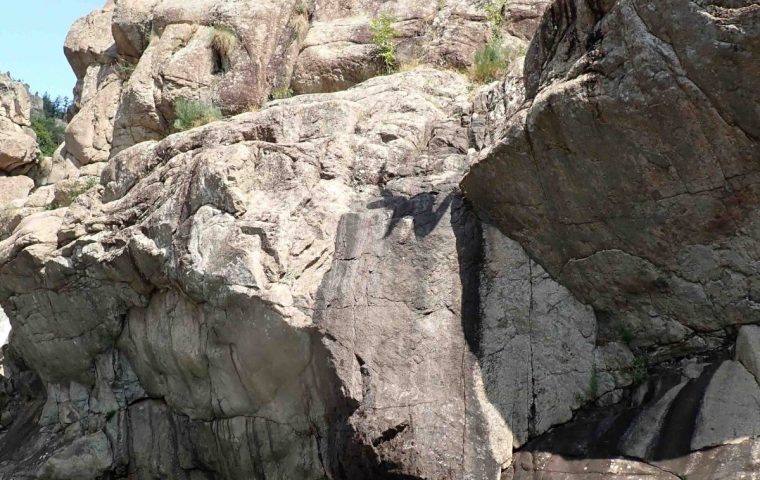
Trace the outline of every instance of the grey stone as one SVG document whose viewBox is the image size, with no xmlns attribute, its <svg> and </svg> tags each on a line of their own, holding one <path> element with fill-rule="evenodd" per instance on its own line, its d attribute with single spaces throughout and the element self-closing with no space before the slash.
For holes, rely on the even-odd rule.
<svg viewBox="0 0 760 480">
<path fill-rule="evenodd" d="M 736 349 L 735 360 L 741 363 L 754 377 L 760 381 L 760 326 L 751 325 L 741 327 L 736 340 Z"/>
<path fill-rule="evenodd" d="M 732 361 L 725 361 L 714 375 L 705 393 L 696 422 L 691 444 L 692 449 L 696 450 L 760 435 L 760 387 L 755 378 L 740 363 Z"/>
<path fill-rule="evenodd" d="M 756 204 L 757 112 L 741 107 L 757 103 L 757 66 L 741 52 L 757 50 L 758 10 L 743 0 L 724 10 L 714 5 L 652 0 L 607 1 L 563 0 L 552 4 L 528 52 L 525 69 L 527 99 L 523 109 L 510 118 L 498 143 L 484 153 L 463 181 L 464 191 L 483 215 L 521 244 L 562 284 L 635 337 L 639 347 L 667 342 L 685 347 L 672 349 L 671 357 L 709 348 L 707 340 L 686 346 L 688 339 L 732 325 L 760 322 L 756 305 L 746 293 L 756 290 L 758 246 Z M 725 41 L 742 47 L 725 53 Z M 719 18 L 706 13 L 716 8 L 725 14 Z"/>
</svg>

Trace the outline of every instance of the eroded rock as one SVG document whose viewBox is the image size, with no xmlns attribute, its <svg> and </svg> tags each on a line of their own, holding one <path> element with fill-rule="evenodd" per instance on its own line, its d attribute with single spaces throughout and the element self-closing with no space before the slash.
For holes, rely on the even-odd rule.
<svg viewBox="0 0 760 480">
<path fill-rule="evenodd" d="M 756 134 L 757 112 L 739 106 L 757 103 L 757 67 L 745 53 L 758 50 L 758 7 L 751 2 L 735 2 L 733 8 L 724 8 L 721 2 L 690 3 L 637 0 L 604 3 L 566 0 L 553 4 L 534 40 L 526 62 L 527 101 L 524 108 L 510 119 L 501 141 L 485 154 L 464 179 L 463 188 L 482 213 L 519 242 L 556 278 L 608 319 L 605 337 L 620 338 L 623 331 L 632 333 L 638 346 L 649 346 L 665 341 L 672 344 L 672 355 L 714 348 L 709 335 L 730 325 L 758 322 L 758 311 L 752 298 L 756 286 L 757 216 L 756 161 L 760 152 Z M 725 42 L 742 47 L 724 52 Z"/>
<path fill-rule="evenodd" d="M 38 156 L 36 136 L 30 127 L 31 123 L 31 102 L 29 93 L 25 85 L 13 80 L 5 74 L 0 74 L 0 172 L 7 174 L 22 172 L 37 161 Z"/>
</svg>

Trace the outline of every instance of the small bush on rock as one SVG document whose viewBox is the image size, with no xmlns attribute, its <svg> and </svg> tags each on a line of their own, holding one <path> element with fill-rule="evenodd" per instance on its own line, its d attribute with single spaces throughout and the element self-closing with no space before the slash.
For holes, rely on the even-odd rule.
<svg viewBox="0 0 760 480">
<path fill-rule="evenodd" d="M 385 13 L 372 19 L 371 22 L 372 42 L 375 46 L 377 50 L 377 55 L 383 62 L 388 73 L 392 73 L 397 68 L 397 63 L 394 39 L 398 35 L 398 31 L 392 26 L 397 20 L 393 17 Z"/>
<path fill-rule="evenodd" d="M 502 34 L 501 29 L 504 21 L 503 12 L 507 0 L 492 0 L 484 6 L 487 20 L 491 27 L 492 37 L 501 37 Z"/>
<path fill-rule="evenodd" d="M 473 81 L 480 83 L 488 83 L 497 80 L 502 76 L 513 61 L 523 54 L 522 50 L 517 47 L 510 47 L 503 45 L 501 37 L 493 37 L 483 48 L 476 52 L 473 65 L 470 72 L 470 76 Z"/>
<path fill-rule="evenodd" d="M 284 99 L 292 97 L 294 93 L 292 89 L 288 86 L 285 86 L 273 89 L 270 94 L 270 100 L 277 100 Z"/>
<path fill-rule="evenodd" d="M 640 355 L 635 358 L 631 370 L 632 370 L 633 384 L 635 385 L 639 385 L 647 381 L 649 376 L 648 372 L 649 368 L 649 359 L 644 355 Z"/>
<path fill-rule="evenodd" d="M 115 70 L 117 74 L 118 74 L 122 81 L 128 81 L 136 69 L 137 65 L 127 60 L 127 59 L 122 58 L 116 63 Z"/>
<path fill-rule="evenodd" d="M 88 177 L 86 178 L 80 178 L 72 185 L 70 190 L 62 195 L 51 203 L 47 205 L 46 210 L 54 210 L 71 206 L 77 198 L 95 188 L 99 182 L 96 177 Z"/>
<path fill-rule="evenodd" d="M 184 99 L 179 99 L 175 105 L 175 111 L 176 119 L 174 125 L 175 132 L 185 131 L 194 128 L 222 119 L 223 117 L 220 109 L 211 103 Z"/>
<path fill-rule="evenodd" d="M 499 79 L 514 60 L 524 53 L 519 47 L 513 46 L 509 47 L 504 45 L 503 39 L 502 28 L 504 21 L 504 10 L 507 0 L 492 0 L 484 6 L 487 21 L 491 29 L 491 37 L 487 44 L 476 52 L 470 76 L 473 81 L 480 83 L 487 83 Z"/>
</svg>

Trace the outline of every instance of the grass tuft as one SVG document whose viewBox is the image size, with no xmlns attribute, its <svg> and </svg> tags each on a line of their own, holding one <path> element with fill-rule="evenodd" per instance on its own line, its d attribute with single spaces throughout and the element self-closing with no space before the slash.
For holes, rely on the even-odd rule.
<svg viewBox="0 0 760 480">
<path fill-rule="evenodd" d="M 639 385 L 647 381 L 649 377 L 649 360 L 647 356 L 643 354 L 635 357 L 632 368 L 633 385 Z"/>
<path fill-rule="evenodd" d="M 489 83 L 502 77 L 511 64 L 525 52 L 521 48 L 504 46 L 500 37 L 493 37 L 483 48 L 476 52 L 474 61 L 469 73 L 472 80 L 478 83 Z"/>
<path fill-rule="evenodd" d="M 176 132 L 184 131 L 204 125 L 223 118 L 221 110 L 210 102 L 206 102 L 183 99 L 178 99 L 175 105 L 175 113 L 176 119 L 174 124 L 174 128 Z"/>
<path fill-rule="evenodd" d="M 230 57 L 238 45 L 238 37 L 236 32 L 230 27 L 223 25 L 215 25 L 213 31 L 211 42 L 211 47 L 215 55 L 216 69 L 218 73 L 223 73 L 229 71 L 231 66 Z"/>
<path fill-rule="evenodd" d="M 284 86 L 273 89 L 270 94 L 270 100 L 277 100 L 289 98 L 293 96 L 294 94 L 293 90 L 288 86 Z"/>
</svg>

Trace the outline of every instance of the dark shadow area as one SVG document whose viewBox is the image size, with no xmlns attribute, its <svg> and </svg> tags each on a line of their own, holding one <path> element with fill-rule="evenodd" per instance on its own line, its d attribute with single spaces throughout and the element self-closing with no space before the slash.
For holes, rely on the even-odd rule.
<svg viewBox="0 0 760 480">
<path fill-rule="evenodd" d="M 417 238 L 425 237 L 435 229 L 443 218 L 452 202 L 454 194 L 449 192 L 442 201 L 438 202 L 438 197 L 442 193 L 435 191 L 421 193 L 411 197 L 395 196 L 388 192 L 383 192 L 383 199 L 367 204 L 368 209 L 392 209 L 391 221 L 388 225 L 384 238 L 390 236 L 397 226 L 404 218 L 411 217 L 414 223 L 414 230 Z"/>
<path fill-rule="evenodd" d="M 747 444 L 728 445 L 737 439 L 725 438 L 727 445 L 695 450 L 691 445 L 705 393 L 717 370 L 723 362 L 730 359 L 729 351 L 725 350 L 702 359 L 705 363 L 700 374 L 686 382 L 666 409 L 661 421 L 650 426 L 638 426 L 638 432 L 653 436 L 645 455 L 633 455 L 624 448 L 638 419 L 673 389 L 679 387 L 684 378 L 666 366 L 652 368 L 646 381 L 639 385 L 630 387 L 618 403 L 604 407 L 592 405 L 579 410 L 571 421 L 555 427 L 530 441 L 515 452 L 515 479 L 534 478 L 524 471 L 519 475 L 521 459 L 550 455 L 556 460 L 547 462 L 563 466 L 567 470 L 562 478 L 583 478 L 581 467 L 586 460 L 594 468 L 616 459 L 663 470 L 663 478 L 681 478 L 673 473 L 695 478 L 730 478 L 721 475 L 729 473 L 738 475 L 749 458 L 738 458 L 735 451 L 752 448 Z M 614 468 L 610 462 L 610 472 L 598 478 L 617 478 L 611 473 Z M 549 471 L 538 468 L 532 472 L 536 475 Z M 719 462 L 715 458 L 725 458 Z"/>
<path fill-rule="evenodd" d="M 456 237 L 456 246 L 459 263 L 459 271 L 462 290 L 461 296 L 462 308 L 461 316 L 462 328 L 470 351 L 478 358 L 482 355 L 480 346 L 482 321 L 481 316 L 481 273 L 484 257 L 483 233 L 480 221 L 467 201 L 458 196 L 452 206 L 451 211 L 452 219 L 451 223 Z"/>
<path fill-rule="evenodd" d="M 627 461 L 636 468 L 662 470 L 663 478 L 680 478 L 672 473 L 690 472 L 687 478 L 715 478 L 726 473 L 739 472 L 750 459 L 751 442 L 737 442 L 737 438 L 724 438 L 726 445 L 701 449 L 692 448 L 706 392 L 720 366 L 733 358 L 734 335 L 729 334 L 722 345 L 701 354 L 690 354 L 658 364 L 633 365 L 642 370 L 634 373 L 634 384 L 622 390 L 616 400 L 591 402 L 575 412 L 572 419 L 530 439 L 528 443 L 516 450 L 514 464 L 507 469 L 514 469 L 515 480 L 540 478 L 585 479 L 584 464 L 602 479 L 615 479 L 613 460 Z M 482 361 L 482 333 L 481 276 L 483 272 L 485 249 L 481 222 L 466 200 L 457 198 L 452 205 L 452 225 L 456 232 L 462 290 L 462 325 L 470 351 Z M 645 455 L 633 455 L 630 447 L 631 435 L 651 435 Z M 658 402 L 665 405 L 661 418 L 650 426 L 643 422 Z M 690 360 L 697 369 L 686 378 L 679 362 Z M 604 319 L 600 317 L 597 341 L 601 347 L 605 342 Z M 646 360 L 650 353 L 642 350 L 635 361 Z M 518 473 L 521 460 L 528 465 L 520 477 Z M 737 455 L 742 448 L 747 450 L 745 459 Z M 647 439 L 636 439 L 642 443 L 647 444 Z M 504 418 L 508 426 L 512 419 Z M 489 398 L 495 405 L 498 399 Z M 559 473 L 566 466 L 569 471 Z M 534 409 L 529 416 L 537 415 Z"/>
</svg>

